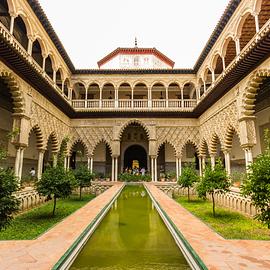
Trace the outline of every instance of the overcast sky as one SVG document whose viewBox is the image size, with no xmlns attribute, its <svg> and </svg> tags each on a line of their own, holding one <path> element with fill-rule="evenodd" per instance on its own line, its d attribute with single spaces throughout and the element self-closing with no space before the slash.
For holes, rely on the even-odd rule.
<svg viewBox="0 0 270 270">
<path fill-rule="evenodd" d="M 53 27 L 63 44 L 76 68 L 97 68 L 97 61 L 118 47 L 134 47 L 134 40 L 136 36 L 138 40 L 138 47 L 155 47 L 175 62 L 175 68 L 192 68 L 228 4 L 229 0 L 123 0 L 39 0 Z"/>
</svg>

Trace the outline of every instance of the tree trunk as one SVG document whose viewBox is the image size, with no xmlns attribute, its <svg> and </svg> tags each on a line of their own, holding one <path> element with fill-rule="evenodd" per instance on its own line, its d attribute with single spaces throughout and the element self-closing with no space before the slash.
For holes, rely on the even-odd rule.
<svg viewBox="0 0 270 270">
<path fill-rule="evenodd" d="M 214 192 L 211 193 L 212 199 L 213 211 L 213 215 L 215 218 L 215 205 Z"/>
<path fill-rule="evenodd" d="M 80 185 L 80 201 L 82 197 L 82 187 Z"/>
<path fill-rule="evenodd" d="M 54 200 L 53 211 L 52 215 L 54 216 L 55 214 L 56 205 L 56 201 L 57 199 L 55 195 L 54 196 Z"/>
<path fill-rule="evenodd" d="M 190 191 L 188 186 L 188 201 L 190 201 Z"/>
</svg>

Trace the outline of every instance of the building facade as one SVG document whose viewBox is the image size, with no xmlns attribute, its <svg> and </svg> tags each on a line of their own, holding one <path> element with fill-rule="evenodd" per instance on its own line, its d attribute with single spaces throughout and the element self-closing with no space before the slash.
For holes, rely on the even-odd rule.
<svg viewBox="0 0 270 270">
<path fill-rule="evenodd" d="M 59 149 L 63 146 L 66 154 L 65 166 L 72 169 L 80 162 L 84 162 L 92 170 L 110 178 L 114 181 L 118 179 L 118 175 L 135 160 L 151 174 L 153 182 L 161 179 L 161 173 L 175 173 L 177 178 L 181 173 L 181 169 L 187 162 L 195 162 L 197 168 L 201 173 L 207 162 L 214 166 L 216 158 L 221 157 L 229 174 L 245 171 L 247 165 L 264 150 L 263 134 L 265 129 L 270 127 L 270 0 L 231 0 L 199 58 L 192 69 L 174 69 L 172 61 L 155 49 L 149 49 L 143 57 L 139 48 L 118 49 L 113 58 L 102 58 L 98 69 L 79 70 L 75 68 L 38 2 L 34 0 L 1 0 L 0 5 L 0 138 L 1 146 L 8 151 L 8 157 L 0 165 L 13 167 L 18 178 L 26 178 L 31 167 L 35 167 L 39 178 L 46 165 L 55 163 Z M 15 130 L 16 134 L 10 142 L 6 135 Z M 61 144 L 66 136 L 70 138 L 66 145 Z"/>
</svg>

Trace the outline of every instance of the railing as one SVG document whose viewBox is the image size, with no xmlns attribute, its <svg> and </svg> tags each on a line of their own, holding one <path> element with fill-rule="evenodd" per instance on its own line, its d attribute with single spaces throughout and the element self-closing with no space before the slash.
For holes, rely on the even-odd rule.
<svg viewBox="0 0 270 270">
<path fill-rule="evenodd" d="M 125 111 L 126 110 L 140 109 L 145 110 L 154 110 L 163 109 L 183 111 L 192 111 L 197 104 L 197 100 L 193 99 L 181 100 L 154 100 L 141 99 L 127 100 L 120 100 L 108 99 L 104 100 L 95 99 L 91 100 L 73 100 L 72 103 L 73 108 L 79 110 L 92 110 L 90 109 L 97 110 L 109 110 L 113 109 Z"/>
<path fill-rule="evenodd" d="M 43 76 L 48 83 L 69 103 L 71 102 L 65 97 L 65 96 L 62 90 L 57 86 L 53 80 L 43 69 L 27 51 L 14 36 L 10 34 L 9 30 L 0 22 L 0 33 L 14 48 L 18 51 L 20 55 L 22 55 L 24 59 L 28 61 L 35 70 L 42 76 Z"/>
<path fill-rule="evenodd" d="M 215 193 L 215 200 L 218 205 L 237 211 L 249 216 L 253 216 L 257 214 L 258 213 L 250 198 L 248 197 L 244 197 L 237 191 L 232 188 L 230 192 L 224 193 Z M 155 185 L 161 190 L 171 197 L 176 197 L 180 196 L 187 195 L 187 188 L 184 188 L 180 186 L 176 183 L 156 182 Z M 190 192 L 190 195 L 196 195 L 197 197 L 197 192 L 195 188 L 191 188 L 189 192 Z M 206 197 L 210 200 L 211 200 L 210 195 Z"/>
<path fill-rule="evenodd" d="M 146 99 L 142 100 L 133 100 L 133 107 L 136 108 L 147 108 L 148 106 L 148 100 L 144 100 Z"/>
<path fill-rule="evenodd" d="M 260 28 L 259 32 L 256 33 L 240 52 L 240 54 L 235 56 L 235 57 L 231 62 L 219 76 L 217 76 L 217 77 L 207 89 L 207 91 L 202 94 L 199 100 L 199 102 L 206 98 L 206 97 L 213 89 L 216 85 L 218 85 L 225 75 L 229 73 L 230 71 L 235 65 L 239 60 L 240 58 L 245 56 L 247 54 L 248 50 L 252 49 L 259 41 L 262 37 L 260 36 L 262 36 L 269 32 L 270 24 L 270 19 L 268 19 L 268 21 Z"/>
</svg>

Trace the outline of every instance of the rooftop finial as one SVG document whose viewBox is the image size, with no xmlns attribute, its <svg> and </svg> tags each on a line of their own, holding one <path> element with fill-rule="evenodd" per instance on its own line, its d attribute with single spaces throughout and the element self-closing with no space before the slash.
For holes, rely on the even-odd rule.
<svg viewBox="0 0 270 270">
<path fill-rule="evenodd" d="M 138 45 L 137 42 L 137 37 L 135 37 L 135 47 L 139 47 L 136 45 Z"/>
</svg>

